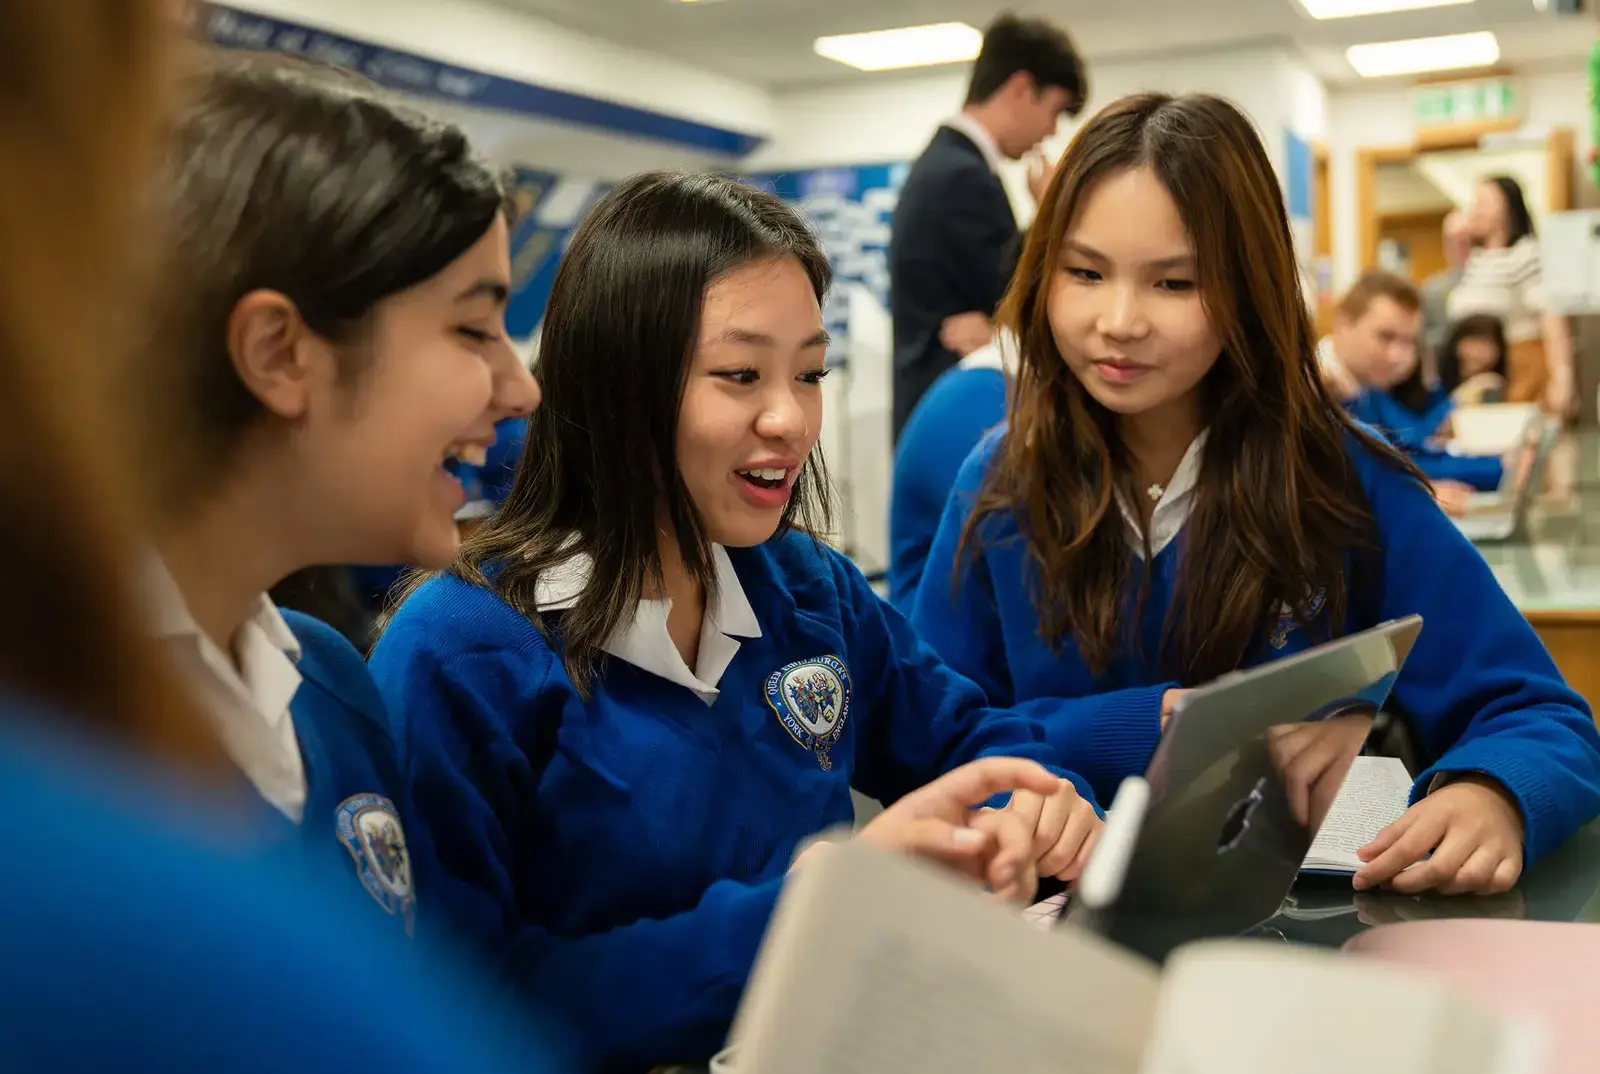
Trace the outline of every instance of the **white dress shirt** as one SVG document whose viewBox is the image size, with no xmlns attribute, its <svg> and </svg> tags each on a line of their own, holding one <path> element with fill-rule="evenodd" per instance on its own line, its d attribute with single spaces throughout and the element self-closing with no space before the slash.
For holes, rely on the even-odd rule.
<svg viewBox="0 0 1600 1074">
<path fill-rule="evenodd" d="M 1001 370 L 1009 377 L 1014 377 L 1020 365 L 1020 341 L 1008 328 L 998 327 L 989 343 L 973 351 L 958 363 L 961 369 L 990 369 Z"/>
<path fill-rule="evenodd" d="M 266 801 L 296 824 L 302 820 L 307 796 L 306 772 L 288 705 L 303 680 L 296 665 L 302 650 L 270 598 L 264 592 L 234 637 L 232 659 L 198 626 L 177 584 L 162 562 L 152 556 L 144 577 L 145 596 L 156 631 L 198 703 L 205 709 L 226 752 Z"/>
<path fill-rule="evenodd" d="M 1202 431 L 1190 444 L 1172 478 L 1165 487 L 1155 506 L 1150 522 L 1150 548 L 1152 557 L 1158 555 L 1177 535 L 1186 523 L 1191 513 L 1208 431 Z M 1128 501 L 1121 487 L 1113 489 L 1123 518 L 1126 538 L 1137 555 L 1142 556 L 1144 552 L 1143 533 L 1138 513 Z"/>
<path fill-rule="evenodd" d="M 719 697 L 718 683 L 740 647 L 740 639 L 761 638 L 762 632 L 725 548 L 712 544 L 712 556 L 717 585 L 715 597 L 708 600 L 703 615 L 696 667 L 690 670 L 668 632 L 667 621 L 672 604 L 671 598 L 641 599 L 631 621 L 622 623 L 602 647 L 604 651 L 645 671 L 689 689 L 709 706 Z M 535 589 L 535 606 L 542 612 L 572 608 L 594 571 L 591 557 L 580 553 L 538 577 Z"/>
</svg>

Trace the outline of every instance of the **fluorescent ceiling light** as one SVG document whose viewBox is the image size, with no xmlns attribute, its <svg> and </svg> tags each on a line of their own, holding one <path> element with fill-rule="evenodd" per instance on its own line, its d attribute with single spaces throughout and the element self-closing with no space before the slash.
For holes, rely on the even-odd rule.
<svg viewBox="0 0 1600 1074">
<path fill-rule="evenodd" d="M 1490 66 L 1498 61 L 1500 53 L 1497 39 L 1492 32 L 1482 31 L 1455 35 L 1359 45 L 1349 48 L 1346 54 L 1348 61 L 1360 76 L 1370 78 L 1425 72 Z"/>
<path fill-rule="evenodd" d="M 1472 3 L 1474 0 L 1297 0 L 1312 19 L 1325 20 L 1374 15 Z"/>
<path fill-rule="evenodd" d="M 866 71 L 876 71 L 971 61 L 979 55 L 983 38 L 980 30 L 963 23 L 943 23 L 861 33 L 821 37 L 813 43 L 817 55 Z"/>
</svg>

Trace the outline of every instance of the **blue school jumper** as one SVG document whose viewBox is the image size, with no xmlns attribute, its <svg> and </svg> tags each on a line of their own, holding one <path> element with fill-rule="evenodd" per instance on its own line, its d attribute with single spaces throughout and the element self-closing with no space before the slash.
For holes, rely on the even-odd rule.
<svg viewBox="0 0 1600 1074">
<path fill-rule="evenodd" d="M 908 612 L 949 494 L 964 460 L 986 433 L 1006 420 L 1006 374 L 997 367 L 957 367 L 942 374 L 917 404 L 900 435 L 895 450 L 890 508 L 890 600 L 899 611 Z"/>
<path fill-rule="evenodd" d="M 944 666 L 844 557 L 796 532 L 755 548 L 726 550 L 761 635 L 742 639 L 710 705 L 693 691 L 618 659 L 607 659 L 590 701 L 580 700 L 555 648 L 530 622 L 489 590 L 449 576 L 432 579 L 399 608 L 370 661 L 390 710 L 417 808 L 432 832 L 451 890 L 431 890 L 423 914 L 447 913 L 470 942 L 496 955 L 509 991 L 565 1014 L 587 1059 L 606 1071 L 705 1059 L 721 1047 L 793 853 L 804 838 L 853 819 L 851 788 L 888 803 L 970 759 L 999 753 L 1059 762 L 1026 719 L 988 709 L 979 689 Z"/>
<path fill-rule="evenodd" d="M 1479 491 L 1493 491 L 1499 487 L 1503 478 L 1503 463 L 1498 457 L 1464 457 L 1451 455 L 1431 445 L 1431 438 L 1454 409 L 1454 405 L 1448 394 L 1437 388 L 1431 392 L 1427 408 L 1420 414 L 1404 406 L 1388 393 L 1372 388 L 1366 388 L 1346 404 L 1346 408 L 1355 419 L 1381 432 L 1395 446 L 1408 454 L 1421 472 L 1432 481 L 1455 480 L 1466 484 Z"/>
<path fill-rule="evenodd" d="M 170 1074 L 338 1074 L 361 1069 L 403 1074 L 517 1071 L 531 1074 L 555 1068 L 547 1048 L 480 1014 L 479 986 L 447 961 L 418 962 L 410 945 L 395 943 L 393 928 L 293 871 L 244 856 L 235 803 L 179 789 L 180 777 L 54 734 L 71 721 L 0 699 L 0 855 L 6 878 L 0 888 L 0 1063 L 0 1070 L 33 1074 L 96 1074 L 108 1070 Z"/>
<path fill-rule="evenodd" d="M 1587 702 L 1567 687 L 1536 634 L 1504 592 L 1481 556 L 1415 480 L 1389 468 L 1352 438 L 1350 451 L 1382 541 L 1381 573 L 1367 618 L 1357 619 L 1354 600 L 1342 634 L 1417 613 L 1426 622 L 1392 693 L 1413 723 L 1426 769 L 1416 778 L 1414 800 L 1442 773 L 1477 772 L 1494 777 L 1511 791 L 1526 818 L 1525 860 L 1532 863 L 1600 814 L 1600 738 Z M 988 437 L 966 462 L 940 528 L 912 616 L 916 629 L 953 667 L 980 683 L 994 704 L 1037 713 L 1043 736 L 1069 758 L 1102 797 L 1148 764 L 1159 738 L 1161 695 L 1179 684 L 1165 681 L 1136 654 L 1122 652 L 1102 675 L 1091 675 L 1069 637 L 1055 654 L 1041 639 L 1030 595 L 1024 545 L 1012 516 L 990 516 L 982 555 L 952 588 L 958 541 L 970 506 L 1004 434 Z M 1157 654 L 1185 541 L 1182 531 L 1152 561 L 1147 607 L 1139 629 L 1145 652 Z M 1246 665 L 1294 654 L 1311 644 L 1289 615 L 1265 627 L 1263 643 Z"/>
<path fill-rule="evenodd" d="M 394 920 L 393 927 L 408 936 L 415 932 L 418 874 L 427 875 L 433 860 L 431 844 L 412 814 L 383 702 L 360 654 L 343 636 L 319 620 L 285 609 L 281 613 L 303 649 L 297 667 L 303 680 L 289 705 L 307 779 L 307 797 L 301 823 L 294 825 L 277 813 L 273 852 L 295 859 L 306 869 L 340 876 L 357 904 L 376 907 Z"/>
</svg>

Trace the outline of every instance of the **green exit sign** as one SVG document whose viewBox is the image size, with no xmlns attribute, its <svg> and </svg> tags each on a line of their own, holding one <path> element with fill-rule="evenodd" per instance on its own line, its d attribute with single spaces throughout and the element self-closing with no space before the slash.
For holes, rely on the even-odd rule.
<svg viewBox="0 0 1600 1074">
<path fill-rule="evenodd" d="M 1413 88 L 1412 97 L 1414 123 L 1421 129 L 1467 125 L 1519 118 L 1520 99 L 1514 82 L 1510 79 L 1480 79 L 1468 81 L 1425 85 Z"/>
</svg>

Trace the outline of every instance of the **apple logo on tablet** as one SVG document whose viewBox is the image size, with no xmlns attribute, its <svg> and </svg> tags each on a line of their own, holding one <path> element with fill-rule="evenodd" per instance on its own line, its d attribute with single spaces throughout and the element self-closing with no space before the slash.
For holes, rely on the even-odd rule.
<svg viewBox="0 0 1600 1074">
<path fill-rule="evenodd" d="M 1254 813 L 1264 799 L 1265 777 L 1260 777 L 1248 795 L 1233 805 L 1223 823 L 1217 844 L 1218 855 L 1229 852 L 1239 845 L 1247 831 Z"/>
</svg>

